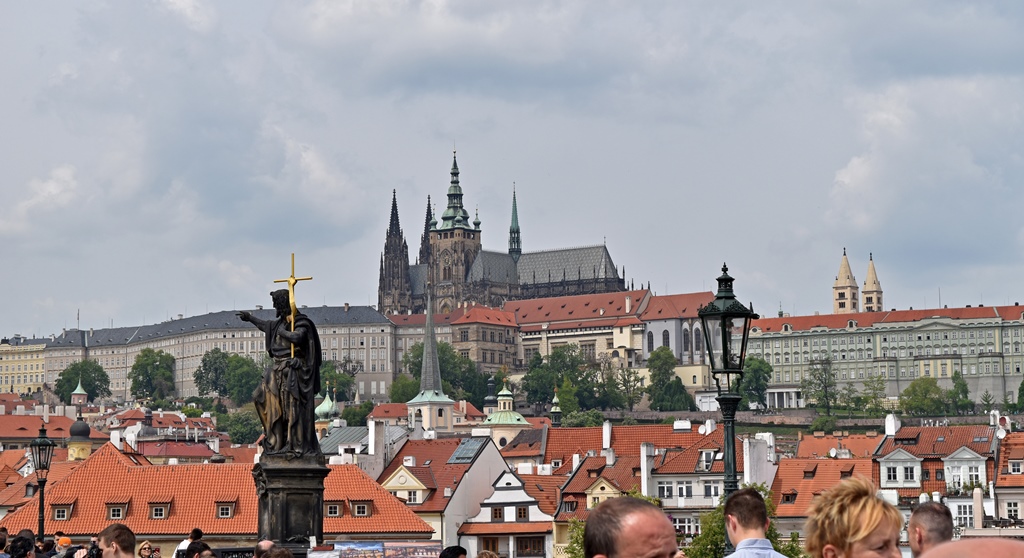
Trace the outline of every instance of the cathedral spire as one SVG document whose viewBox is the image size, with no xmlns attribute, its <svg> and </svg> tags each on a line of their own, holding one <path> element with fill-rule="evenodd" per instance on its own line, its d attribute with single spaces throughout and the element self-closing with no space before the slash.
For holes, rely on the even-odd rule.
<svg viewBox="0 0 1024 558">
<path fill-rule="evenodd" d="M 873 260 L 873 254 L 869 253 L 869 262 L 866 280 L 861 294 L 863 298 L 862 307 L 864 311 L 883 311 L 883 292 L 877 274 Z"/>
<path fill-rule="evenodd" d="M 417 263 L 422 264 L 430 264 L 430 231 L 436 223 L 434 219 L 431 204 L 430 196 L 428 195 L 427 200 L 426 213 L 423 233 L 421 237 L 421 243 Z"/>
<path fill-rule="evenodd" d="M 509 253 L 512 257 L 517 263 L 522 252 L 520 228 L 518 220 L 517 203 L 515 185 L 513 183 L 513 190 L 512 213 L 511 223 L 509 235 Z"/>
<path fill-rule="evenodd" d="M 840 268 L 833 286 L 833 314 L 855 313 L 858 312 L 859 294 L 859 288 L 850 266 L 845 247 L 844 248 Z"/>
<path fill-rule="evenodd" d="M 447 193 L 448 205 L 441 218 L 438 229 L 451 229 L 455 228 L 466 229 L 470 229 L 469 214 L 463 204 L 463 192 L 460 185 L 459 176 L 460 172 L 457 163 L 457 158 L 453 150 L 453 164 L 451 170 L 451 176 L 450 185 Z"/>
<path fill-rule="evenodd" d="M 393 189 L 393 195 L 388 235 L 396 235 L 401 236 L 402 234 L 399 218 L 397 204 L 397 195 L 396 190 Z"/>
</svg>

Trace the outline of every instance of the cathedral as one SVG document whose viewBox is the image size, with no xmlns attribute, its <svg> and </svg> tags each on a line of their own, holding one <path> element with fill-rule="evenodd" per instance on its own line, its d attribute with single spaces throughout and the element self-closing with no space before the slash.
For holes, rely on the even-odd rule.
<svg viewBox="0 0 1024 558">
<path fill-rule="evenodd" d="M 884 310 L 883 303 L 883 292 L 878 278 L 873 259 L 873 254 L 869 254 L 867 277 L 864 283 L 863 290 L 859 289 L 844 248 L 840 268 L 835 280 L 833 288 L 833 314 L 840 314 L 866 312 L 879 312 Z M 859 297 L 862 303 L 858 308 Z"/>
<path fill-rule="evenodd" d="M 604 245 L 529 252 L 523 252 L 515 192 L 513 192 L 507 252 L 483 250 L 481 222 L 477 214 L 471 222 L 469 213 L 464 207 L 457 160 L 453 153 L 450 184 L 447 193 L 447 207 L 438 219 L 431 207 L 429 195 L 418 254 L 414 264 L 410 264 L 408 245 L 399 221 L 397 193 L 393 192 L 390 220 L 380 264 L 378 298 L 378 310 L 384 314 L 425 313 L 429 288 L 434 312 L 447 314 L 465 302 L 497 307 L 510 300 L 623 291 L 625 282 Z"/>
</svg>

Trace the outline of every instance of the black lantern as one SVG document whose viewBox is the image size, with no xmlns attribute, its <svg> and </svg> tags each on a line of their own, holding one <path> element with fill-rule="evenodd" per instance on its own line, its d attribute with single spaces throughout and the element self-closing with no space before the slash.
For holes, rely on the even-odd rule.
<svg viewBox="0 0 1024 558">
<path fill-rule="evenodd" d="M 53 455 L 56 444 L 46 436 L 45 422 L 40 427 L 39 437 L 30 443 L 30 447 L 33 465 L 39 488 L 38 525 L 38 536 L 40 539 L 44 538 L 44 529 L 45 507 L 44 494 L 45 486 Z"/>
<path fill-rule="evenodd" d="M 727 266 L 723 263 L 722 274 L 718 279 L 718 292 L 714 300 L 698 310 L 698 315 L 701 320 L 713 375 L 718 393 L 737 393 L 742 376 L 749 330 L 751 321 L 760 317 L 751 309 L 737 301 L 733 291 L 733 278 L 729 276 Z"/>
<path fill-rule="evenodd" d="M 743 368 L 750 325 L 751 321 L 760 317 L 751 309 L 736 300 L 733 290 L 733 278 L 728 275 L 728 267 L 723 263 L 722 274 L 718 279 L 718 292 L 714 300 L 697 311 L 704 330 L 705 342 L 718 394 L 716 399 L 723 416 L 724 495 L 726 499 L 739 488 L 736 468 L 735 423 L 736 412 L 742 397 L 738 392 L 743 375 Z M 734 549 L 726 530 L 725 556 L 732 554 Z"/>
</svg>

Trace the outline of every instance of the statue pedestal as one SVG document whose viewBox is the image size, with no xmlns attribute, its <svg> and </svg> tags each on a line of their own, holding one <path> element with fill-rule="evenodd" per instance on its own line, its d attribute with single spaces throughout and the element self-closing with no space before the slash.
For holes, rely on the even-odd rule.
<svg viewBox="0 0 1024 558">
<path fill-rule="evenodd" d="M 260 540 L 268 539 L 282 545 L 301 544 L 308 548 L 308 539 L 315 537 L 318 545 L 323 541 L 324 481 L 329 472 L 323 456 L 309 456 L 287 459 L 283 456 L 268 455 L 264 454 L 252 470 L 258 497 L 258 535 Z"/>
</svg>

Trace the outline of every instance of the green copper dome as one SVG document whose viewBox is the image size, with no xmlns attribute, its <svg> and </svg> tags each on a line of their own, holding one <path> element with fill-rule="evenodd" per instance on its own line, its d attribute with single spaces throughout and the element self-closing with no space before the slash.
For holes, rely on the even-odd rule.
<svg viewBox="0 0 1024 558">
<path fill-rule="evenodd" d="M 315 412 L 317 419 L 322 420 L 328 420 L 335 412 L 335 406 L 332 400 L 329 391 L 320 405 L 316 407 Z"/>
</svg>

